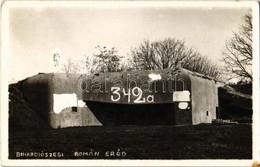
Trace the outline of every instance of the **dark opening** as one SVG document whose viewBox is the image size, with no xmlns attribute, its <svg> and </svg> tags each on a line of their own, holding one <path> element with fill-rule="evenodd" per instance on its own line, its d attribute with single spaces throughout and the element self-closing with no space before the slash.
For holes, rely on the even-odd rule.
<svg viewBox="0 0 260 167">
<path fill-rule="evenodd" d="M 217 105 L 216 107 L 216 118 L 219 119 L 220 117 L 219 107 Z"/>
<path fill-rule="evenodd" d="M 206 115 L 207 117 L 209 113 L 207 112 L 209 111 L 206 111 Z"/>
<path fill-rule="evenodd" d="M 77 107 L 72 107 L 72 112 L 77 112 Z"/>
<path fill-rule="evenodd" d="M 174 125 L 175 123 L 174 106 L 172 103 L 166 104 L 133 104 L 135 105 L 129 104 L 116 104 L 110 103 L 92 102 L 86 101 L 88 107 L 98 120 L 104 125 Z"/>
<path fill-rule="evenodd" d="M 109 118 L 114 118 L 114 112 L 112 110 L 111 112 L 107 112 L 106 117 Z"/>
</svg>

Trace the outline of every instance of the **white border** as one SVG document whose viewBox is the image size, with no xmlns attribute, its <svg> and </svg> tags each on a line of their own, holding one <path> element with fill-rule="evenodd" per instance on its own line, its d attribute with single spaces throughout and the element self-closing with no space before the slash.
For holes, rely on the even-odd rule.
<svg viewBox="0 0 260 167">
<path fill-rule="evenodd" d="M 259 4 L 254 5 L 258 7 L 253 8 L 252 17 L 253 18 L 252 22 L 254 23 L 253 26 L 253 73 L 253 120 L 253 159 L 258 161 L 259 163 L 260 155 L 260 147 L 259 143 L 260 139 L 259 126 L 260 128 L 259 120 L 260 122 L 260 116 L 259 111 L 260 113 L 259 104 L 259 93 L 260 95 L 259 86 L 259 81 L 260 79 L 259 74 L 260 70 L 259 63 L 260 63 L 259 54 L 260 45 L 259 40 L 259 27 L 260 29 L 259 20 Z"/>
<path fill-rule="evenodd" d="M 259 130 L 259 74 L 259 6 L 257 2 L 248 2 L 206 1 L 186 1 L 182 2 L 162 1 L 5 1 L 2 6 L 1 29 L 1 82 L 1 113 L 0 118 L 1 132 L 1 141 L 0 145 L 1 151 L 1 164 L 5 166 L 127 166 L 202 166 L 251 166 L 254 161 L 259 161 L 259 156 L 260 152 L 259 145 L 260 137 L 258 132 Z M 253 121 L 253 160 L 9 160 L 8 157 L 8 81 L 9 67 L 8 61 L 9 49 L 9 8 L 18 7 L 20 8 L 25 7 L 41 8 L 48 7 L 63 7 L 67 8 L 74 7 L 82 8 L 86 7 L 105 8 L 117 7 L 118 8 L 140 7 L 144 8 L 151 7 L 184 7 L 188 8 L 201 7 L 214 7 L 231 8 L 248 7 L 252 9 L 253 17 L 253 32 L 254 36 L 253 49 Z"/>
</svg>

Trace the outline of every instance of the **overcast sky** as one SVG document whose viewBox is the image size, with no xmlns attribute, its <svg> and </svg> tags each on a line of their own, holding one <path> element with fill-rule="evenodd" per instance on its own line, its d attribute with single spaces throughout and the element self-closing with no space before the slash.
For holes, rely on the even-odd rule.
<svg viewBox="0 0 260 167">
<path fill-rule="evenodd" d="M 53 68 L 53 54 L 58 53 L 65 58 L 72 57 L 75 59 L 82 59 L 84 55 L 91 56 L 95 50 L 95 46 L 99 45 L 101 46 L 114 47 L 118 50 L 120 55 L 125 56 L 130 52 L 131 48 L 136 47 L 146 38 L 151 41 L 170 37 L 171 38 L 182 39 L 186 41 L 186 46 L 196 48 L 199 52 L 208 57 L 214 62 L 218 62 L 221 57 L 221 50 L 223 50 L 226 40 L 232 36 L 232 31 L 237 31 L 240 24 L 243 24 L 243 15 L 248 12 L 248 8 L 154 8 L 150 7 L 148 8 L 126 8 L 122 9 L 116 8 L 14 8 L 10 10 L 10 16 L 9 20 L 10 24 L 10 80 L 19 80 L 36 74 L 40 72 L 52 72 Z"/>
</svg>

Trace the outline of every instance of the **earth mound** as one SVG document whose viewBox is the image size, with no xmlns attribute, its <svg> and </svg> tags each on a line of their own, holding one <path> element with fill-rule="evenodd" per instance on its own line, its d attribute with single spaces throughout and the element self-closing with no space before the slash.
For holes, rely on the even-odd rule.
<svg viewBox="0 0 260 167">
<path fill-rule="evenodd" d="M 36 112 L 32 109 L 30 105 L 25 99 L 22 92 L 21 86 L 21 82 L 20 82 L 13 84 L 9 85 L 9 127 L 10 131 L 13 131 L 27 129 L 47 128 L 47 124 L 44 122 L 42 120 Z"/>
</svg>

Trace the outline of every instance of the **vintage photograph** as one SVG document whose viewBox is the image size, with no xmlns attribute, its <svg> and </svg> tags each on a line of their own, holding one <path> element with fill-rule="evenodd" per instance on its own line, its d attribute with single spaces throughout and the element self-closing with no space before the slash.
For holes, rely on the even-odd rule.
<svg viewBox="0 0 260 167">
<path fill-rule="evenodd" d="M 181 160 L 238 160 L 253 163 L 255 151 L 259 154 L 259 148 L 253 148 L 256 143 L 254 128 L 258 123 L 259 114 L 254 100 L 258 101 L 257 89 L 259 84 L 259 77 L 254 73 L 259 73 L 259 47 L 254 47 L 259 37 L 255 28 L 259 28 L 256 22 L 259 18 L 257 2 L 224 2 L 220 3 L 208 2 L 197 3 L 171 2 L 111 1 L 103 2 L 80 1 L 76 3 L 57 1 L 53 3 L 32 1 L 19 3 L 5 2 L 2 10 L 7 18 L 3 22 L 5 34 L 2 39 L 6 37 L 5 59 L 8 59 L 6 79 L 7 88 L 8 108 L 1 111 L 6 113 L 7 159 L 11 161 L 24 160 L 110 160 L 112 164 L 118 160 L 167 160 L 171 163 Z"/>
</svg>

